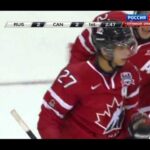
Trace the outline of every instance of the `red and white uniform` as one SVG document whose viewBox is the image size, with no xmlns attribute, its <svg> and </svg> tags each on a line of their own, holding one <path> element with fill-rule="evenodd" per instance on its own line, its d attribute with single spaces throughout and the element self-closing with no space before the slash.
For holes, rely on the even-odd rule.
<svg viewBox="0 0 150 150">
<path fill-rule="evenodd" d="M 115 72 L 111 77 L 105 77 L 102 73 L 98 71 L 91 61 L 87 61 L 76 64 L 71 64 L 62 70 L 50 89 L 46 93 L 44 97 L 42 108 L 38 125 L 38 129 L 40 134 L 42 138 L 83 138 L 96 138 L 105 139 L 114 138 L 119 139 L 126 138 L 128 135 L 124 122 L 125 117 L 130 120 L 131 115 L 136 112 L 138 106 L 139 98 L 138 96 L 139 92 L 139 73 L 135 66 L 134 66 L 129 62 L 123 67 Z"/>
<path fill-rule="evenodd" d="M 150 114 L 150 93 L 149 95 L 150 89 L 150 42 L 148 43 L 147 43 L 140 45 L 138 49 L 138 53 L 133 57 L 130 59 L 132 63 L 134 63 L 140 71 L 142 80 L 141 81 L 141 89 L 140 94 L 141 104 L 140 104 L 142 113 L 143 112 L 148 112 L 146 113 Z M 95 57 L 96 50 L 92 42 L 91 37 L 91 29 L 86 29 L 78 36 L 74 44 L 72 45 L 71 52 L 70 62 L 68 63 L 76 63 L 90 59 L 94 59 Z M 94 21 L 102 20 L 104 19 L 108 19 L 124 21 L 126 20 L 126 14 L 120 11 L 113 11 L 97 16 Z"/>
<path fill-rule="evenodd" d="M 141 84 L 140 97 L 140 107 L 141 107 L 140 111 L 143 112 L 147 112 L 145 113 L 150 114 L 150 42 L 143 44 L 139 46 L 137 54 L 130 58 L 130 61 L 136 65 L 140 71 L 141 77 L 142 78 L 141 81 L 140 86 Z"/>
</svg>

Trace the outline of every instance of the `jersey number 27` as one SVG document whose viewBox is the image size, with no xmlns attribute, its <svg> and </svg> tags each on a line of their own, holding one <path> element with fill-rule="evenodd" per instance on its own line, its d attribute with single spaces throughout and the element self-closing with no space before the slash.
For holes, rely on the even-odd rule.
<svg viewBox="0 0 150 150">
<path fill-rule="evenodd" d="M 76 83 L 77 83 L 77 82 L 76 78 L 72 75 L 71 74 L 69 70 L 65 69 L 63 72 L 63 74 L 61 74 L 58 78 L 58 82 L 65 85 L 63 85 L 65 89 L 66 88 L 67 88 Z M 63 80 L 64 78 L 68 78 L 68 82 L 67 83 L 65 82 L 64 84 Z"/>
</svg>

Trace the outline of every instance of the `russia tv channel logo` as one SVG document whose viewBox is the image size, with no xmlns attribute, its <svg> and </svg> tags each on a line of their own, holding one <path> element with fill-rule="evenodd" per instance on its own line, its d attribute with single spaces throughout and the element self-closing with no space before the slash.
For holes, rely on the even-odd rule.
<svg viewBox="0 0 150 150">
<path fill-rule="evenodd" d="M 130 14 L 126 16 L 126 21 L 148 21 L 149 17 L 148 19 L 148 15 L 142 14 L 137 14 L 139 15 L 134 14 Z"/>
</svg>

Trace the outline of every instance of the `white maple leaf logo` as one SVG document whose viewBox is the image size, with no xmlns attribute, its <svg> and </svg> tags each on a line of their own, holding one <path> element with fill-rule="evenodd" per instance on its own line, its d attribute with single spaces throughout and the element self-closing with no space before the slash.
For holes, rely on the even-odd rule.
<svg viewBox="0 0 150 150">
<path fill-rule="evenodd" d="M 106 105 L 106 110 L 102 113 L 96 113 L 97 119 L 95 122 L 97 125 L 104 129 L 103 135 L 104 134 L 106 134 L 112 132 L 112 131 L 121 129 L 123 120 L 124 118 L 124 113 L 123 102 L 118 103 L 117 99 L 114 96 L 114 98 L 111 105 L 107 104 Z M 102 120 L 102 118 L 105 118 L 105 120 L 108 120 L 107 123 L 104 123 Z M 115 108 L 115 109 L 112 113 L 111 110 L 113 109 Z"/>
</svg>

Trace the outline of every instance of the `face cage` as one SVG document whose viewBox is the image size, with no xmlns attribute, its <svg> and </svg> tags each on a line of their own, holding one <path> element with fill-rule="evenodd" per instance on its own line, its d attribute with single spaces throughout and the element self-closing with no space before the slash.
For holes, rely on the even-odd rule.
<svg viewBox="0 0 150 150">
<path fill-rule="evenodd" d="M 129 40 L 125 42 L 120 42 L 113 44 L 116 46 L 114 47 L 119 47 L 126 48 L 130 50 L 132 56 L 136 54 L 137 52 L 138 43 L 137 42 L 135 39 L 130 39 L 132 40 Z"/>
<path fill-rule="evenodd" d="M 112 55 L 114 55 L 113 51 L 113 47 L 111 48 L 106 47 L 102 47 L 101 50 L 104 50 L 106 54 L 105 57 L 107 57 L 108 61 L 112 61 L 114 56 Z M 103 54 L 103 56 L 104 56 L 104 55 Z"/>
<path fill-rule="evenodd" d="M 138 44 L 136 40 L 132 39 L 132 40 L 127 41 L 129 42 L 117 42 L 114 44 L 107 44 L 107 46 L 104 46 L 100 49 L 102 49 L 106 52 L 107 56 L 107 57 L 111 62 L 113 59 L 113 52 L 116 47 L 128 48 L 131 52 L 131 56 L 135 55 L 137 52 L 137 48 Z"/>
</svg>

